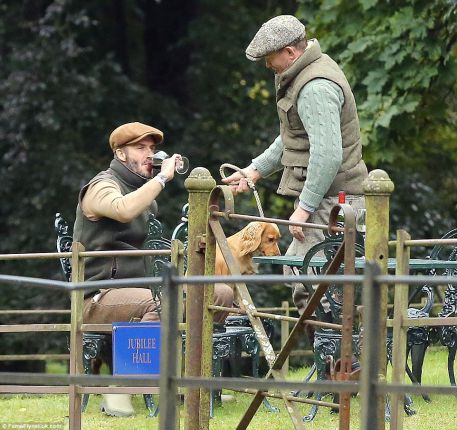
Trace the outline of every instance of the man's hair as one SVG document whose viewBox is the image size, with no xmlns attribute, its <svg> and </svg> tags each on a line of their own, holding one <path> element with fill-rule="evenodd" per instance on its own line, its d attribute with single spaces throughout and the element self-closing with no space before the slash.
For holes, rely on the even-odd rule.
<svg viewBox="0 0 457 430">
<path fill-rule="evenodd" d="M 306 49 L 307 45 L 307 40 L 306 35 L 305 37 L 298 39 L 289 44 L 291 45 L 289 46 L 293 46 L 298 49 L 302 51 L 303 51 Z"/>
</svg>

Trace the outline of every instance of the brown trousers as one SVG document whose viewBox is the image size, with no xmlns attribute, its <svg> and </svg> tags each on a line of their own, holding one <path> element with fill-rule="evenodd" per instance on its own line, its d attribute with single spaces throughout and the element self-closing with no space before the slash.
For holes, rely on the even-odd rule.
<svg viewBox="0 0 457 430">
<path fill-rule="evenodd" d="M 158 304 L 153 300 L 151 290 L 144 288 L 124 288 L 122 289 L 105 289 L 95 296 L 85 299 L 84 303 L 83 318 L 83 322 L 87 324 L 107 324 L 115 322 L 128 322 L 137 317 L 142 322 L 159 321 Z M 214 304 L 218 306 L 232 307 L 234 297 L 232 288 L 225 284 L 215 284 L 215 291 Z M 228 312 L 219 312 L 215 312 L 214 317 L 215 322 L 224 322 Z"/>
<path fill-rule="evenodd" d="M 321 229 L 304 228 L 305 239 L 302 243 L 294 238 L 285 255 L 296 255 L 305 256 L 311 247 L 324 240 L 324 235 Z M 330 212 L 334 205 L 338 204 L 338 197 L 325 197 L 322 201 L 319 207 L 315 212 L 311 214 L 307 222 L 318 224 L 328 224 Z M 297 307 L 300 314 L 302 313 L 308 301 L 308 294 L 302 283 L 293 283 L 293 299 L 294 303 Z M 359 209 L 365 208 L 365 201 L 364 196 L 346 195 L 346 203 L 352 206 L 355 212 Z M 324 296 L 321 302 L 325 312 L 330 312 L 328 300 Z M 284 266 L 284 275 L 290 275 L 295 273 L 289 266 Z"/>
</svg>

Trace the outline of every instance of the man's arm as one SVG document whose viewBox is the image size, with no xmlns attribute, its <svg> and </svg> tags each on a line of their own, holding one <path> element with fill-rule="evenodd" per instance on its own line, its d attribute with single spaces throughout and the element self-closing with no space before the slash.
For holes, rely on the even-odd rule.
<svg viewBox="0 0 457 430">
<path fill-rule="evenodd" d="M 96 221 L 103 217 L 110 218 L 123 223 L 126 223 L 131 221 L 142 213 L 151 205 L 153 200 L 158 196 L 162 189 L 161 184 L 155 180 L 151 180 L 138 189 L 123 196 L 118 185 L 115 181 L 107 180 L 101 180 L 90 185 L 82 200 L 81 209 L 85 216 L 92 221 Z"/>
<path fill-rule="evenodd" d="M 310 143 L 310 156 L 306 180 L 299 199 L 302 206 L 313 211 L 317 209 L 321 201 L 330 187 L 342 163 L 342 141 L 340 123 L 340 118 L 344 97 L 341 88 L 336 84 L 325 79 L 315 79 L 305 86 L 300 93 L 297 103 L 299 115 L 308 134 Z"/>
<path fill-rule="evenodd" d="M 281 138 L 279 135 L 270 146 L 260 155 L 254 159 L 253 159 L 251 164 L 243 169 L 243 173 L 255 184 L 260 178 L 265 177 L 281 169 L 282 143 Z M 221 181 L 226 184 L 231 185 L 232 191 L 236 193 L 241 192 L 250 191 L 246 180 L 240 172 L 236 172 Z"/>
<path fill-rule="evenodd" d="M 278 135 L 271 145 L 260 155 L 252 160 L 252 164 L 254 165 L 261 175 L 261 177 L 266 177 L 275 172 L 282 169 L 281 159 L 283 150 L 281 137 Z"/>
<path fill-rule="evenodd" d="M 316 210 L 332 183 L 342 163 L 342 141 L 340 125 L 340 116 L 344 98 L 343 92 L 337 84 L 325 79 L 315 79 L 304 86 L 300 93 L 297 101 L 298 113 L 308 134 L 310 145 L 310 156 L 305 183 L 299 197 L 299 205 L 290 218 L 291 221 L 300 222 L 306 222 L 310 214 Z M 299 240 L 304 241 L 303 230 L 290 228 L 291 233 Z"/>
</svg>

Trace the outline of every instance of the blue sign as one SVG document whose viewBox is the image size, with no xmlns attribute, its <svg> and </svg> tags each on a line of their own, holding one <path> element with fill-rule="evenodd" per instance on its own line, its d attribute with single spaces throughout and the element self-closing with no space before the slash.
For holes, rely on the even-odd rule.
<svg viewBox="0 0 457 430">
<path fill-rule="evenodd" d="M 160 371 L 160 322 L 140 322 L 138 323 L 112 323 L 113 343 L 113 375 L 159 375 Z"/>
</svg>

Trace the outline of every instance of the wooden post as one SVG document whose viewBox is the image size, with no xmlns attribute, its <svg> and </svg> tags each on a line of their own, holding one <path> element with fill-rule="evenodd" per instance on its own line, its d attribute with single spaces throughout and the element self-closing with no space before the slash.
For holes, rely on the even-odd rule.
<svg viewBox="0 0 457 430">
<path fill-rule="evenodd" d="M 289 336 L 289 321 L 281 321 L 281 349 L 285 344 Z M 289 302 L 287 301 L 283 301 L 281 306 L 284 310 L 285 314 L 285 316 L 289 316 L 290 315 L 289 306 Z M 282 369 L 285 373 L 286 375 L 289 370 L 289 358 L 287 358 L 284 362 Z"/>
<path fill-rule="evenodd" d="M 202 316 L 203 320 L 202 335 L 201 377 L 211 378 L 213 366 L 213 312 L 207 307 L 214 304 L 214 283 L 212 284 L 207 284 L 204 289 L 203 311 Z M 216 240 L 212 230 L 207 221 L 206 228 L 205 267 L 204 274 L 210 276 L 214 275 L 216 252 Z M 209 430 L 210 408 L 210 400 L 211 390 L 202 388 L 200 390 L 200 419 L 201 429 Z M 209 209 L 206 214 L 209 216 Z"/>
<path fill-rule="evenodd" d="M 389 222 L 389 202 L 390 196 L 394 189 L 394 185 L 387 173 L 382 170 L 377 169 L 370 172 L 364 183 L 365 202 L 367 211 L 366 220 L 366 230 L 365 253 L 366 260 L 376 262 L 380 268 L 381 274 L 387 274 L 388 256 Z M 386 351 L 386 343 L 387 331 L 386 327 L 387 313 L 388 286 L 384 284 L 379 286 L 380 290 L 380 299 L 378 309 L 380 314 L 379 319 L 379 326 L 377 332 L 379 347 L 379 368 L 378 381 L 383 383 L 386 379 L 386 368 L 387 364 Z M 385 428 L 384 421 L 384 414 L 385 404 L 384 395 L 376 395 L 377 400 L 376 405 L 377 408 L 376 419 L 380 421 L 377 423 L 376 428 L 381 429 Z M 369 365 L 369 363 L 361 364 L 363 365 Z"/>
<path fill-rule="evenodd" d="M 73 376 L 79 376 L 84 374 L 82 361 L 83 357 L 83 347 L 81 326 L 83 321 L 84 290 L 73 290 L 71 293 L 71 317 L 70 340 L 70 355 L 69 374 Z M 79 393 L 76 385 L 69 385 L 69 426 L 70 430 L 81 430 L 81 393 Z M 79 254 L 85 250 L 83 245 L 78 242 L 73 242 L 72 247 L 72 252 L 71 263 L 72 271 L 71 282 L 84 282 L 84 258 L 81 258 Z"/>
<path fill-rule="evenodd" d="M 361 409 L 360 430 L 380 430 L 384 428 L 384 410 L 380 411 L 377 407 L 378 392 L 377 385 L 379 370 L 379 343 L 377 337 L 377 330 L 379 326 L 379 320 L 380 314 L 377 309 L 380 298 L 380 285 L 376 282 L 375 277 L 380 275 L 380 269 L 376 264 L 367 261 L 365 266 L 362 297 L 364 310 L 364 335 L 363 356 L 360 380 L 360 389 Z"/>
<path fill-rule="evenodd" d="M 185 182 L 185 186 L 189 193 L 188 255 L 188 265 L 187 274 L 191 276 L 204 274 L 205 268 L 204 244 L 208 215 L 208 202 L 209 194 L 216 184 L 209 171 L 201 167 L 194 168 Z M 202 339 L 204 291 L 203 285 L 188 285 L 186 301 L 186 342 L 185 365 L 185 375 L 191 377 L 201 377 Z M 185 430 L 201 430 L 200 407 L 200 389 L 187 389 L 185 397 Z"/>
<path fill-rule="evenodd" d="M 407 335 L 408 328 L 403 326 L 404 319 L 407 318 L 408 298 L 408 285 L 402 284 L 395 284 L 394 305 L 393 333 L 392 346 L 392 383 L 403 384 L 404 382 L 406 357 Z M 410 247 L 404 245 L 405 240 L 409 240 L 411 237 L 405 230 L 397 230 L 396 260 L 396 275 L 400 276 L 409 274 L 409 269 Z M 403 403 L 404 395 L 399 393 L 392 393 L 392 409 L 390 426 L 391 430 L 403 430 Z"/>
</svg>

